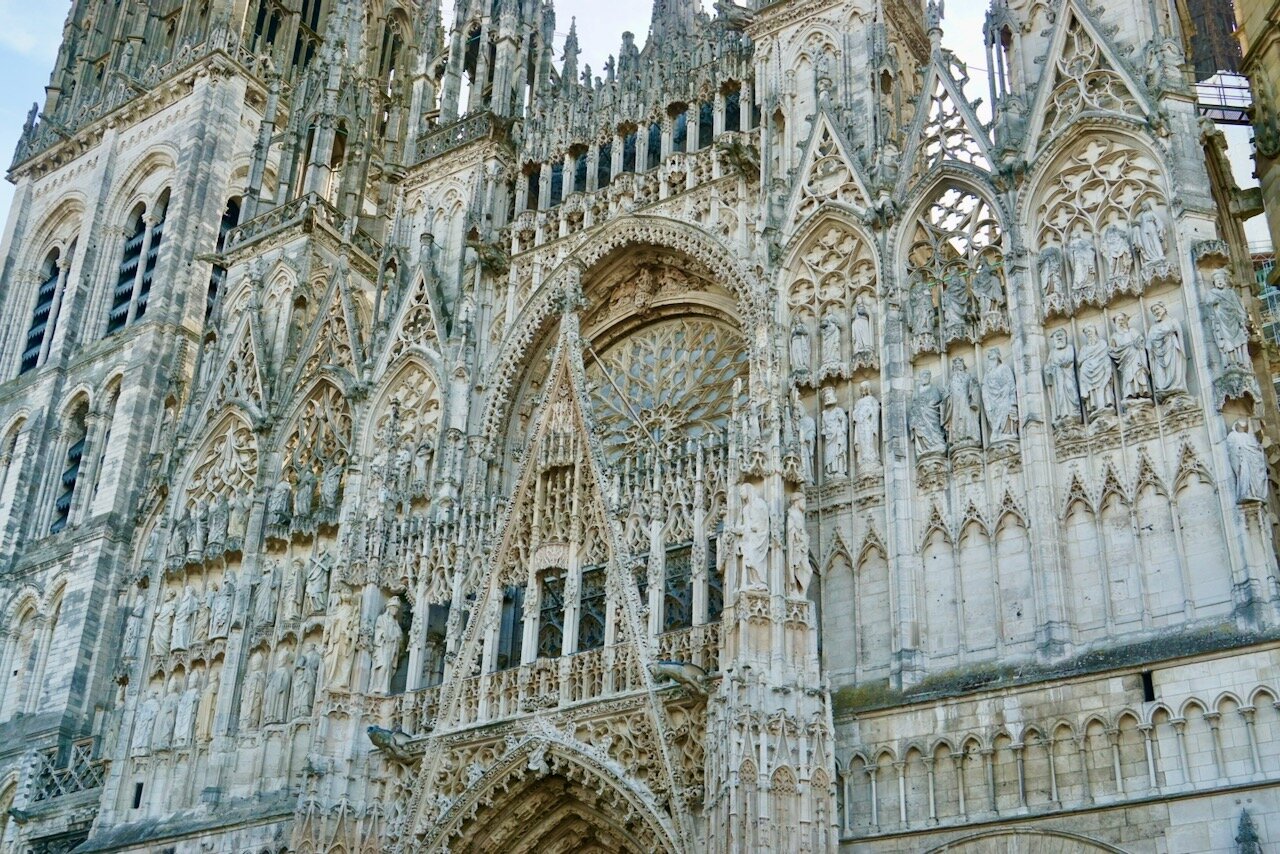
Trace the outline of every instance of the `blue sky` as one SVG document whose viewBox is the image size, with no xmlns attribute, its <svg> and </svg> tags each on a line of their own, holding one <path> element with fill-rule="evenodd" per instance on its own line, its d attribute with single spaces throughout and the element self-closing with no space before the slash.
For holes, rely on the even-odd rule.
<svg viewBox="0 0 1280 854">
<path fill-rule="evenodd" d="M 57 54 L 63 22 L 70 3 L 53 0 L 0 0 L 0 78 L 6 82 L 0 93 L 0 164 L 7 166 L 31 103 L 38 101 L 43 105 L 44 89 Z M 562 40 L 575 16 L 577 21 L 584 62 L 599 72 L 608 54 L 616 53 L 624 30 L 632 30 L 642 43 L 648 28 L 651 4 L 645 0 L 609 5 L 597 0 L 556 0 L 558 35 Z M 985 63 L 981 31 L 988 0 L 951 0 L 947 4 L 945 43 L 971 65 L 971 96 L 986 96 Z M 1256 185 L 1249 159 L 1247 132 L 1235 128 L 1228 134 L 1235 157 L 1237 181 L 1243 186 Z M 1249 223 L 1250 240 L 1266 239 L 1265 221 L 1260 217 Z M 12 194 L 12 185 L 0 181 L 0 212 L 8 212 Z M 709 10 L 713 0 L 702 0 Z"/>
</svg>

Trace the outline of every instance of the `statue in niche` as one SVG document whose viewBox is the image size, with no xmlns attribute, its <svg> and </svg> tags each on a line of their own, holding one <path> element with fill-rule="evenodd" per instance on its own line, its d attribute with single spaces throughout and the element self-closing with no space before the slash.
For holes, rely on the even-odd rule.
<svg viewBox="0 0 1280 854">
<path fill-rule="evenodd" d="M 295 663 L 291 691 L 291 698 L 290 718 L 295 720 L 310 715 L 315 695 L 319 658 L 314 644 L 309 644 Z"/>
<path fill-rule="evenodd" d="M 291 510 L 293 502 L 292 493 L 292 486 L 287 478 L 282 477 L 275 485 L 269 495 L 267 505 L 267 514 L 270 526 L 284 528 L 288 527 L 291 517 Z"/>
<path fill-rule="evenodd" d="M 304 597 L 305 577 L 305 563 L 301 557 L 294 557 L 284 569 L 284 576 L 282 580 L 279 608 L 279 619 L 286 623 L 297 619 L 301 614 L 301 605 Z"/>
<path fill-rule="evenodd" d="M 977 380 L 970 372 L 963 358 L 957 357 L 952 360 L 952 369 L 948 383 L 948 392 L 944 410 L 947 433 L 952 446 L 980 444 L 980 392 Z"/>
<path fill-rule="evenodd" d="M 184 505 L 182 511 L 175 520 L 170 536 L 168 557 L 171 562 L 179 563 L 185 560 L 188 549 L 191 521 L 188 509 Z"/>
<path fill-rule="evenodd" d="M 967 281 L 961 272 L 954 269 L 945 277 L 942 296 L 943 334 L 945 342 L 967 337 L 970 333 L 971 323 L 974 317 L 974 300 Z"/>
<path fill-rule="evenodd" d="M 1080 394 L 1076 371 L 1076 351 L 1070 342 L 1065 329 L 1058 329 L 1051 334 L 1051 347 L 1043 369 L 1046 384 L 1050 392 L 1055 425 L 1080 421 Z"/>
<path fill-rule="evenodd" d="M 819 325 L 821 344 L 821 370 L 838 369 L 843 366 L 840 325 L 835 321 L 833 313 L 828 309 L 823 315 Z"/>
<path fill-rule="evenodd" d="M 837 478 L 848 477 L 848 418 L 844 409 L 838 405 L 834 388 L 827 387 L 822 390 L 823 409 L 822 414 L 822 432 L 824 443 L 824 472 L 829 477 Z"/>
<path fill-rule="evenodd" d="M 973 293 L 978 302 L 978 308 L 980 315 L 984 319 L 993 315 L 998 315 L 1005 305 L 1005 293 L 1000 277 L 991 263 L 983 260 L 975 274 L 972 286 Z"/>
<path fill-rule="evenodd" d="M 209 511 L 209 530 L 206 547 L 206 556 L 212 557 L 224 551 L 226 546 L 229 527 L 230 505 L 225 495 L 218 495 L 214 500 Z"/>
<path fill-rule="evenodd" d="M 338 510 L 341 499 L 344 468 L 339 460 L 335 458 L 329 462 L 324 469 L 320 484 L 320 504 L 323 511 L 328 514 L 335 514 Z"/>
<path fill-rule="evenodd" d="M 401 601 L 397 595 L 387 603 L 383 612 L 375 622 L 372 668 L 370 682 L 370 694 L 388 694 L 404 648 L 405 636 L 400 623 Z"/>
<path fill-rule="evenodd" d="M 1164 222 L 1156 210 L 1154 200 L 1148 198 L 1134 221 L 1134 243 L 1144 272 L 1167 264 L 1167 232 Z"/>
<path fill-rule="evenodd" d="M 253 620 L 252 624 L 254 628 L 262 628 L 274 624 L 276 616 L 277 595 L 280 587 L 280 572 L 281 566 L 279 560 L 273 560 L 266 563 L 263 567 L 258 585 L 254 592 L 253 611 Z"/>
<path fill-rule="evenodd" d="M 1242 301 L 1230 283 L 1228 272 L 1224 269 L 1218 269 L 1213 273 L 1212 286 L 1205 298 L 1212 329 L 1214 340 L 1226 365 L 1247 366 L 1249 362 L 1248 349 L 1247 314 Z"/>
<path fill-rule="evenodd" d="M 192 742 L 194 734 L 194 726 L 197 708 L 201 694 L 200 687 L 201 679 L 199 671 L 194 671 L 189 677 L 186 689 L 182 694 L 178 702 L 175 717 L 173 743 L 174 747 L 182 747 L 189 746 Z"/>
<path fill-rule="evenodd" d="M 1152 322 L 1148 329 L 1147 340 L 1155 398 L 1159 401 L 1187 393 L 1186 373 L 1187 361 L 1181 324 L 1170 316 L 1166 307 L 1161 301 L 1151 305 Z"/>
<path fill-rule="evenodd" d="M 210 629 L 211 608 L 213 603 L 213 591 L 203 591 L 196 593 L 196 607 L 192 621 L 191 642 L 197 645 L 208 641 Z"/>
<path fill-rule="evenodd" d="M 146 541 L 141 561 L 143 569 L 147 570 L 152 567 L 160 560 L 162 547 L 160 542 L 162 533 L 161 526 L 158 521 L 151 530 Z"/>
<path fill-rule="evenodd" d="M 792 371 L 798 374 L 806 374 L 811 370 L 811 347 L 810 334 L 804 322 L 798 318 L 793 323 L 791 330 L 790 345 L 790 355 Z"/>
<path fill-rule="evenodd" d="M 812 568 L 809 557 L 810 542 L 806 524 L 805 497 L 802 492 L 796 492 L 791 495 L 786 521 L 788 579 L 790 587 L 789 594 L 797 598 L 805 598 L 812 579 Z"/>
<path fill-rule="evenodd" d="M 430 479 L 429 475 L 432 456 L 435 448 L 429 439 L 424 439 L 418 443 L 414 459 L 414 484 L 420 488 L 425 488 Z"/>
<path fill-rule="evenodd" d="M 177 605 L 173 625 L 170 650 L 175 651 L 185 650 L 190 646 L 192 625 L 195 613 L 199 608 L 199 602 L 192 586 L 188 584 L 184 588 L 182 596 Z"/>
<path fill-rule="evenodd" d="M 1101 337 L 1095 325 L 1087 323 L 1082 330 L 1083 339 L 1077 353 L 1078 361 L 1078 379 L 1087 414 L 1093 416 L 1109 411 L 1114 413 L 1115 403 L 1111 351 L 1106 340 Z"/>
<path fill-rule="evenodd" d="M 934 332 L 936 319 L 933 292 L 933 288 L 923 277 L 919 277 L 911 286 L 908 296 L 907 312 L 909 329 L 913 337 L 931 336 Z"/>
<path fill-rule="evenodd" d="M 176 600 L 177 594 L 172 588 L 168 588 L 158 609 L 152 634 L 151 649 L 153 658 L 161 659 L 169 654 L 170 650 L 177 605 Z"/>
<path fill-rule="evenodd" d="M 239 723 L 242 730 L 258 728 L 261 724 L 261 715 L 266 683 L 266 678 L 263 672 L 263 662 L 262 653 L 255 652 L 251 654 L 244 680 L 242 691 Z"/>
<path fill-rule="evenodd" d="M 1019 434 L 1019 415 L 1016 380 L 1013 370 L 1008 364 L 1004 363 L 1001 351 L 996 347 L 987 351 L 982 387 L 982 396 L 990 433 L 989 439 L 991 444 L 1016 440 Z"/>
<path fill-rule="evenodd" d="M 359 631 L 358 606 L 349 588 L 341 587 L 336 608 L 330 612 L 326 632 L 324 665 L 326 687 L 333 689 L 345 689 L 349 687 Z"/>
<path fill-rule="evenodd" d="M 123 654 L 125 658 L 131 658 L 136 655 L 141 638 L 146 605 L 142 592 L 136 592 L 133 598 L 133 602 L 126 619 L 123 641 Z"/>
<path fill-rule="evenodd" d="M 195 738 L 202 742 L 212 737 L 216 712 L 217 700 L 220 688 L 220 674 L 215 671 L 210 674 L 209 680 L 201 694 L 196 713 Z"/>
<path fill-rule="evenodd" d="M 817 427 L 815 419 L 806 411 L 800 409 L 798 431 L 803 451 L 803 465 L 807 479 L 811 482 L 815 482 L 815 463 Z"/>
<path fill-rule="evenodd" d="M 739 492 L 740 500 L 739 547 L 742 560 L 742 576 L 740 581 L 748 590 L 767 590 L 768 557 L 770 533 L 769 508 L 755 487 L 749 483 L 742 483 Z"/>
<path fill-rule="evenodd" d="M 249 497 L 244 494 L 235 494 L 229 504 L 227 531 L 227 545 L 230 550 L 241 550 L 244 546 L 244 539 L 247 533 L 248 520 L 251 503 Z"/>
<path fill-rule="evenodd" d="M 1268 496 L 1269 486 L 1268 468 L 1265 452 L 1246 420 L 1240 419 L 1235 422 L 1227 437 L 1227 450 L 1235 481 L 1235 496 L 1238 504 L 1265 502 Z"/>
<path fill-rule="evenodd" d="M 329 578 L 329 556 L 325 551 L 311 557 L 306 571 L 305 590 L 305 608 L 304 615 L 309 616 L 323 613 L 327 607 Z"/>
<path fill-rule="evenodd" d="M 180 691 L 176 676 L 170 679 L 167 691 L 161 699 L 158 712 L 155 719 L 154 731 L 152 735 L 151 746 L 153 751 L 160 751 L 169 749 L 172 745 L 173 736 L 178 704 L 180 697 Z"/>
<path fill-rule="evenodd" d="M 1117 313 L 1113 320 L 1113 330 L 1111 356 L 1116 365 L 1120 381 L 1121 399 L 1128 400 L 1150 399 L 1151 394 L 1149 369 L 1147 363 L 1147 356 L 1142 333 L 1131 328 L 1129 317 L 1123 313 Z"/>
<path fill-rule="evenodd" d="M 301 521 L 309 520 L 312 514 L 316 485 L 316 477 L 310 466 L 305 464 L 299 466 L 293 501 L 293 514 L 295 519 Z"/>
<path fill-rule="evenodd" d="M 1133 263 L 1133 250 L 1126 230 L 1113 223 L 1105 228 L 1102 234 L 1102 253 L 1106 264 L 1108 283 L 1114 289 L 1124 290 L 1129 286 Z"/>
<path fill-rule="evenodd" d="M 292 680 L 292 670 L 289 665 L 288 649 L 282 648 L 277 652 L 275 664 L 267 681 L 264 696 L 262 721 L 264 725 L 283 723 L 288 719 L 289 707 L 289 696 Z"/>
<path fill-rule="evenodd" d="M 1082 224 L 1076 224 L 1072 232 L 1071 237 L 1066 246 L 1067 254 L 1071 269 L 1071 288 L 1073 301 L 1077 305 L 1095 300 L 1097 296 L 1097 257 L 1093 240 L 1086 232 Z"/>
<path fill-rule="evenodd" d="M 195 503 L 191 518 L 190 538 L 187 557 L 189 561 L 200 561 L 204 556 L 207 538 L 209 516 L 208 503 L 201 499 Z"/>
<path fill-rule="evenodd" d="M 875 354 L 875 335 L 869 307 L 864 297 L 860 296 L 857 300 L 854 309 L 854 315 L 851 327 L 852 349 L 855 360 L 859 358 L 868 359 Z"/>
<path fill-rule="evenodd" d="M 139 706 L 135 723 L 133 743 L 131 755 L 135 757 L 145 755 L 149 752 L 160 707 L 160 699 L 157 691 L 152 690 L 144 701 Z"/>
<path fill-rule="evenodd" d="M 1050 246 L 1041 251 L 1039 258 L 1039 272 L 1041 285 L 1046 298 L 1046 302 L 1051 306 L 1061 306 L 1062 299 L 1066 289 L 1062 251 L 1056 247 Z"/>
<path fill-rule="evenodd" d="M 881 405 L 872 392 L 871 383 L 863 381 L 859 386 L 860 396 L 853 409 L 854 441 L 858 466 L 862 470 L 879 468 L 881 464 L 880 449 L 881 417 Z"/>
<path fill-rule="evenodd" d="M 915 450 L 918 456 L 941 453 L 946 451 L 946 438 L 942 424 L 942 414 L 944 403 L 944 395 L 933 383 L 932 372 L 926 369 L 921 371 L 908 411 L 908 427 L 913 437 Z"/>
<path fill-rule="evenodd" d="M 209 638 L 213 640 L 226 638 L 229 632 L 234 593 L 230 573 L 224 577 L 222 584 L 214 582 L 210 589 L 209 620 Z"/>
</svg>

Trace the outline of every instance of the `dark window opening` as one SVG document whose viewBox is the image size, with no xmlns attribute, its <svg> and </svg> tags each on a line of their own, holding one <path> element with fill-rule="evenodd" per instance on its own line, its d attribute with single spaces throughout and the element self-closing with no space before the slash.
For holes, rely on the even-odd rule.
<svg viewBox="0 0 1280 854">
<path fill-rule="evenodd" d="M 55 249 L 47 258 L 41 272 L 36 304 L 33 310 L 31 323 L 29 327 L 25 348 L 22 354 L 20 372 L 25 373 L 38 366 L 45 341 L 52 337 L 56 320 L 52 315 L 58 284 L 61 278 L 60 253 Z"/>
<path fill-rule="evenodd" d="M 674 116 L 673 125 L 673 129 L 672 152 L 683 152 L 688 150 L 688 125 L 687 112 L 682 110 Z"/>
<path fill-rule="evenodd" d="M 234 198 L 228 201 L 220 222 L 218 235 L 216 240 L 215 251 L 219 255 L 224 251 L 227 239 L 230 233 L 238 224 L 241 211 L 241 206 L 239 198 Z M 217 299 L 225 282 L 228 271 L 224 263 L 218 261 L 213 264 L 207 295 L 205 317 L 206 321 L 213 313 Z"/>
<path fill-rule="evenodd" d="M 649 171 L 657 168 L 661 160 L 661 153 L 662 133 L 660 124 L 654 123 L 649 127 L 648 134 L 645 171 Z"/>
<path fill-rule="evenodd" d="M 559 658 L 563 651 L 565 575 L 563 570 L 550 570 L 542 575 L 540 582 L 539 620 L 538 633 L 538 656 L 542 658 Z"/>
<path fill-rule="evenodd" d="M 1152 672 L 1145 671 L 1141 673 L 1144 702 L 1155 702 L 1156 696 Z"/>
<path fill-rule="evenodd" d="M 518 667 L 522 662 L 524 590 L 523 586 L 508 587 L 504 594 L 500 622 L 498 645 L 494 661 L 494 670 L 504 670 Z"/>
<path fill-rule="evenodd" d="M 741 93 L 739 89 L 735 89 L 727 94 L 725 100 L 725 129 L 728 131 L 737 131 L 741 130 Z"/>
<path fill-rule="evenodd" d="M 53 520 L 49 532 L 55 534 L 65 529 L 68 523 L 81 469 L 87 437 L 87 428 L 86 424 L 87 406 L 82 404 L 72 417 L 72 426 L 65 458 L 65 466 L 60 477 L 60 489 L 55 501 Z"/>
<path fill-rule="evenodd" d="M 707 548 L 707 576 L 708 582 L 707 619 L 708 623 L 719 622 L 723 613 L 724 601 L 724 579 L 719 566 L 718 553 L 718 538 L 713 538 L 708 541 Z"/>
<path fill-rule="evenodd" d="M 526 209 L 531 210 L 538 210 L 540 206 L 539 203 L 541 176 L 540 175 L 540 167 L 532 166 L 527 173 L 527 188 Z"/>
<path fill-rule="evenodd" d="M 633 131 L 626 135 L 623 142 L 623 152 L 621 168 L 621 172 L 628 173 L 626 172 L 635 173 L 637 166 L 637 133 Z"/>
<path fill-rule="evenodd" d="M 132 809 L 138 809 L 141 807 L 144 788 L 144 784 L 140 782 L 135 784 L 132 805 Z"/>
<path fill-rule="evenodd" d="M 597 164 L 597 188 L 602 188 L 606 187 L 611 183 L 612 173 L 612 142 L 603 145 L 599 148 Z"/>
<path fill-rule="evenodd" d="M 588 167 L 587 154 L 584 152 L 577 154 L 574 160 L 574 169 L 573 192 L 585 192 L 587 188 Z"/>
<path fill-rule="evenodd" d="M 564 163 L 558 161 L 552 165 L 551 170 L 550 193 L 550 197 L 548 201 L 548 207 L 555 207 L 559 205 L 563 199 L 564 183 Z"/>
<path fill-rule="evenodd" d="M 667 553 L 663 614 L 663 631 L 670 631 L 691 627 L 693 623 L 693 599 L 692 554 L 689 547 Z"/>
<path fill-rule="evenodd" d="M 607 602 L 604 567 L 583 570 L 581 581 L 577 651 L 583 652 L 603 647 L 605 638 L 606 606 Z"/>
<path fill-rule="evenodd" d="M 698 123 L 698 150 L 704 149 L 710 146 L 714 135 L 714 105 L 710 103 L 699 104 Z"/>
</svg>

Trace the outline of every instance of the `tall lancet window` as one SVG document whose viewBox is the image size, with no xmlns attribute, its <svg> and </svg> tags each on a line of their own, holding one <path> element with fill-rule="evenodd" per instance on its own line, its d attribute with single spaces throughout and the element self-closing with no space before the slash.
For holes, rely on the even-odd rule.
<svg viewBox="0 0 1280 854">
<path fill-rule="evenodd" d="M 79 404 L 65 425 L 65 443 L 66 449 L 55 501 L 50 533 L 57 533 L 63 530 L 68 522 L 80 475 L 87 436 L 87 419 L 88 409 L 87 402 Z"/>
<path fill-rule="evenodd" d="M 221 218 L 215 249 L 216 253 L 220 254 L 224 251 L 227 239 L 231 231 L 238 225 L 241 212 L 240 198 L 232 198 L 228 202 Z M 220 261 L 213 264 L 207 295 L 205 316 L 206 320 L 212 315 L 215 308 L 218 296 L 225 282 L 228 271 L 224 263 Z"/>
<path fill-rule="evenodd" d="M 557 658 L 561 656 L 563 649 L 564 629 L 565 591 L 565 571 L 556 569 L 546 571 L 540 578 L 539 618 L 537 652 L 539 658 Z"/>
<path fill-rule="evenodd" d="M 56 326 L 57 314 L 62 293 L 65 288 L 66 270 L 74 253 L 74 243 L 64 260 L 59 249 L 55 249 L 50 252 L 40 270 L 38 280 L 38 290 L 20 366 L 20 372 L 25 373 L 34 369 L 46 359 Z"/>
<path fill-rule="evenodd" d="M 136 209 L 126 233 L 108 321 L 107 333 L 111 334 L 140 319 L 146 314 L 164 234 L 169 195 L 167 189 L 153 207 Z"/>
</svg>

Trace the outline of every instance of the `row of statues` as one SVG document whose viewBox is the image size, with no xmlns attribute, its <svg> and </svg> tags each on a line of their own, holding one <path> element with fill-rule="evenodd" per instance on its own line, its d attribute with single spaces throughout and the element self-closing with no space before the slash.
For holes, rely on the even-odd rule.
<svg viewBox="0 0 1280 854">
<path fill-rule="evenodd" d="M 822 437 L 821 480 L 838 480 L 847 478 L 852 469 L 867 475 L 878 471 L 882 464 L 880 447 L 881 425 L 881 408 L 869 382 L 859 384 L 859 397 L 852 410 L 852 415 L 838 404 L 835 387 L 829 386 L 822 388 L 820 422 L 802 409 L 797 395 L 793 408 L 799 413 L 798 430 L 806 479 L 818 483 L 817 458 L 817 439 Z M 852 446 L 849 440 L 852 422 Z"/>
<path fill-rule="evenodd" d="M 279 624 L 287 624 L 296 620 L 323 615 L 328 607 L 330 578 L 333 565 L 333 555 L 327 550 L 320 550 L 304 558 L 298 556 L 287 562 L 280 559 L 271 560 L 264 565 L 260 579 L 254 590 L 250 623 L 255 630 Z"/>
<path fill-rule="evenodd" d="M 1139 277 L 1144 284 L 1170 275 L 1172 268 L 1169 252 L 1168 228 L 1152 199 L 1148 199 L 1128 227 L 1114 220 L 1093 235 L 1084 223 L 1075 223 L 1060 246 L 1049 246 L 1041 251 L 1038 262 L 1041 286 L 1048 313 L 1063 312 L 1088 304 L 1102 305 L 1119 293 L 1132 292 Z"/>
<path fill-rule="evenodd" d="M 921 371 L 908 406 L 908 425 L 917 455 L 923 457 L 945 453 L 950 448 L 981 447 L 983 443 L 983 423 L 985 415 L 985 435 L 988 446 L 1017 440 L 1019 433 L 1019 410 L 1016 382 L 1012 368 L 1005 363 L 1001 351 L 995 348 L 987 350 L 985 370 L 980 380 L 971 373 L 965 359 L 954 357 L 945 387 L 938 387 L 929 369 Z"/>
<path fill-rule="evenodd" d="M 361 643 L 362 632 L 359 599 L 354 592 L 345 586 L 340 589 L 335 605 L 329 613 L 326 625 L 323 667 L 324 684 L 329 691 L 355 690 L 356 663 Z M 398 596 L 390 599 L 373 625 L 372 660 L 368 693 L 373 694 L 387 694 L 391 692 L 393 680 L 405 652 L 407 638 L 402 625 L 403 604 Z"/>
<path fill-rule="evenodd" d="M 869 304 L 865 296 L 860 296 L 854 305 L 849 326 L 850 355 L 847 360 L 841 321 L 836 311 L 829 306 L 824 310 L 818 325 L 818 367 L 814 370 L 814 350 L 809 329 L 803 319 L 795 318 L 791 329 L 789 354 L 793 373 L 800 377 L 817 376 L 818 381 L 835 376 L 848 376 L 850 368 L 869 367 L 876 365 L 876 331 Z"/>
<path fill-rule="evenodd" d="M 228 638 L 237 614 L 241 613 L 249 593 L 249 585 L 241 585 L 234 572 L 229 571 L 219 580 L 206 584 L 189 583 L 181 587 L 167 586 L 157 607 L 150 642 L 152 660 L 163 661 L 172 652 L 185 651 L 212 641 Z M 140 594 L 127 618 L 123 653 L 130 658 L 138 652 L 145 608 Z"/>
<path fill-rule="evenodd" d="M 252 504 L 250 495 L 240 493 L 229 495 L 225 493 L 199 498 L 186 505 L 174 521 L 164 551 L 165 564 L 170 570 L 179 569 L 185 565 L 214 559 L 226 553 L 238 552 L 243 549 Z M 160 559 L 162 528 L 158 524 L 152 531 L 144 552 L 144 563 L 148 568 Z"/>
<path fill-rule="evenodd" d="M 286 537 L 290 531 L 311 530 L 317 523 L 336 524 L 341 504 L 345 464 L 336 457 L 323 464 L 318 477 L 311 464 L 301 462 L 294 467 L 294 477 L 282 476 L 267 495 L 267 529 L 270 536 Z"/>
<path fill-rule="evenodd" d="M 1083 416 L 1093 419 L 1106 414 L 1117 414 L 1118 407 L 1151 400 L 1164 401 L 1187 394 L 1187 348 L 1182 325 L 1171 316 L 1163 303 L 1157 302 L 1150 307 L 1152 319 L 1145 335 L 1132 328 L 1129 316 L 1122 312 L 1113 315 L 1110 341 L 1094 324 L 1083 325 L 1078 347 L 1066 329 L 1058 329 L 1050 334 L 1050 349 L 1043 368 L 1055 425 L 1080 423 Z"/>
<path fill-rule="evenodd" d="M 771 538 L 770 511 L 757 486 L 745 481 L 739 488 L 740 511 L 737 532 L 741 571 L 738 584 L 745 589 L 757 591 L 769 591 L 768 561 Z M 797 492 L 790 495 L 785 521 L 785 575 L 786 595 L 793 598 L 802 598 L 806 596 L 813 577 L 804 493 Z"/>
<path fill-rule="evenodd" d="M 134 757 L 149 753 L 184 748 L 209 741 L 213 734 L 217 700 L 221 686 L 220 672 L 214 669 L 206 682 L 201 671 L 197 669 L 184 677 L 180 672 L 171 677 L 163 694 L 160 689 L 153 689 L 139 705 L 133 735 L 131 753 Z"/>
<path fill-rule="evenodd" d="M 263 651 L 256 651 L 251 654 L 242 687 L 239 720 L 239 727 L 244 730 L 285 723 L 307 717 L 311 714 L 317 686 L 321 657 L 314 644 L 309 643 L 296 657 L 291 646 L 282 646 L 276 652 L 273 665 L 268 669 L 268 657 Z"/>
<path fill-rule="evenodd" d="M 908 328 L 912 337 L 914 353 L 931 352 L 959 340 L 977 341 L 983 336 L 1008 329 L 1005 288 L 1000 273 L 991 262 L 983 260 L 973 272 L 952 267 L 937 281 L 927 275 L 919 274 L 908 288 L 906 310 Z"/>
</svg>

